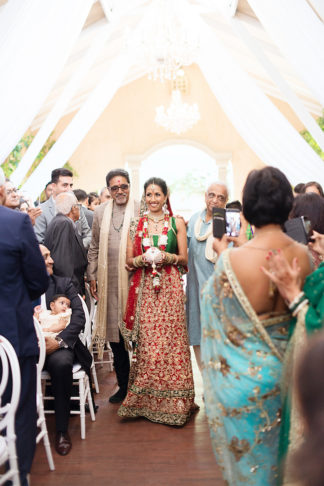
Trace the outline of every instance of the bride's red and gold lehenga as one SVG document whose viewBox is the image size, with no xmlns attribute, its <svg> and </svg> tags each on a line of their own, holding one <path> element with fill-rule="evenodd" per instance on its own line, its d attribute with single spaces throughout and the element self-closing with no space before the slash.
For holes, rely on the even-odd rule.
<svg viewBox="0 0 324 486">
<path fill-rule="evenodd" d="M 189 345 L 185 319 L 184 294 L 182 286 L 180 269 L 174 265 L 164 265 L 160 270 L 159 284 L 160 288 L 158 292 L 153 288 L 152 267 L 137 269 L 132 277 L 123 327 L 123 332 L 125 339 L 135 342 L 136 358 L 132 363 L 127 396 L 118 411 L 119 415 L 123 417 L 145 417 L 151 421 L 171 425 L 181 426 L 185 424 L 196 407 L 194 403 L 194 388 Z M 131 230 L 135 256 L 143 254 L 143 226 L 145 218 L 141 218 L 138 222 L 133 222 L 133 235 Z M 175 218 L 170 218 L 171 225 L 169 230 L 166 251 L 170 253 L 177 253 L 177 243 Z M 154 246 L 158 247 L 158 235 L 153 235 Z"/>
</svg>

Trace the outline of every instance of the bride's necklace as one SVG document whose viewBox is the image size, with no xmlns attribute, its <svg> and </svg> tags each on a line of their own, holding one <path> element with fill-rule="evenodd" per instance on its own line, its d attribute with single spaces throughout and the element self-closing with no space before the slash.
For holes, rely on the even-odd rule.
<svg viewBox="0 0 324 486">
<path fill-rule="evenodd" d="M 154 230 L 157 234 L 158 230 L 159 224 L 160 223 L 165 220 L 165 215 L 163 214 L 159 216 L 155 216 L 150 213 L 148 215 L 148 219 L 150 222 L 151 220 L 154 225 Z"/>
<path fill-rule="evenodd" d="M 165 251 L 167 246 L 168 241 L 168 237 L 169 219 L 170 219 L 168 210 L 163 215 L 164 222 L 162 232 L 159 236 L 158 241 L 158 249 L 161 251 Z M 142 243 L 144 252 L 148 251 L 151 247 L 151 241 L 150 236 L 148 230 L 148 223 L 149 215 L 145 213 L 144 218 L 143 224 Z M 153 261 L 152 267 L 152 271 L 151 275 L 153 280 L 153 287 L 155 292 L 159 292 L 160 288 L 160 279 L 161 273 L 157 271 L 156 265 Z"/>
</svg>

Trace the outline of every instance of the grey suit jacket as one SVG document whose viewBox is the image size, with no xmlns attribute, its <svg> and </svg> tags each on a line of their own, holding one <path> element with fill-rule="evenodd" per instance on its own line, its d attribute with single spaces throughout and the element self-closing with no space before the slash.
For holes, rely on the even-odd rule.
<svg viewBox="0 0 324 486">
<path fill-rule="evenodd" d="M 44 239 L 47 228 L 50 223 L 56 214 L 56 209 L 54 200 L 51 196 L 47 201 L 41 204 L 40 207 L 42 210 L 42 214 L 36 218 L 36 222 L 34 228 L 37 239 L 39 243 L 44 244 Z M 81 207 L 80 214 L 80 218 L 78 222 L 77 220 L 76 226 L 81 237 L 83 242 L 83 244 L 86 249 L 89 247 L 91 240 L 91 230 L 89 226 L 83 211 Z"/>
<path fill-rule="evenodd" d="M 88 209 L 87 207 L 83 206 L 82 207 L 82 211 L 83 211 L 89 226 L 91 230 L 92 226 L 94 214 L 94 211 Z"/>
</svg>

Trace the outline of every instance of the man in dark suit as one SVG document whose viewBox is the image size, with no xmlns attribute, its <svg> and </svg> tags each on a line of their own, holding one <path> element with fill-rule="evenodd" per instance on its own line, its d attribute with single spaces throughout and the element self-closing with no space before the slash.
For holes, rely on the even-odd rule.
<svg viewBox="0 0 324 486">
<path fill-rule="evenodd" d="M 72 445 L 68 430 L 70 407 L 70 399 L 72 392 L 72 370 L 74 361 L 80 363 L 89 376 L 92 360 L 92 356 L 88 350 L 79 339 L 79 334 L 83 330 L 85 322 L 85 317 L 80 299 L 74 286 L 70 278 L 62 277 L 53 274 L 53 262 L 49 249 L 40 244 L 40 249 L 46 264 L 47 271 L 50 276 L 50 280 L 48 289 L 46 293 L 46 304 L 48 309 L 53 296 L 57 294 L 64 294 L 71 302 L 72 315 L 69 325 L 64 329 L 54 338 L 50 337 L 46 338 L 46 351 L 47 355 L 45 363 L 45 367 L 51 375 L 52 386 L 52 390 L 54 397 L 54 401 L 56 428 L 56 436 L 55 447 L 57 452 L 61 455 L 65 455 L 70 452 Z"/>
<path fill-rule="evenodd" d="M 3 206 L 5 195 L 5 181 L 3 173 L 0 168 L 0 307 L 1 311 L 0 328 L 0 334 L 7 338 L 13 346 L 18 357 L 21 375 L 21 391 L 19 403 L 15 419 L 15 426 L 17 438 L 16 442 L 21 485 L 28 486 L 27 474 L 29 474 L 34 454 L 36 442 L 36 366 L 39 350 L 33 322 L 33 313 L 32 300 L 39 298 L 47 289 L 49 280 L 41 253 L 28 215 L 14 211 Z M 2 406 L 10 399 L 11 392 L 8 388 L 2 400 Z"/>
<path fill-rule="evenodd" d="M 73 173 L 67 169 L 61 168 L 53 169 L 51 176 L 52 196 L 45 202 L 39 205 L 42 210 L 42 213 L 36 220 L 34 229 L 39 243 L 44 244 L 44 237 L 48 226 L 56 214 L 55 201 L 58 195 L 64 192 L 71 192 L 73 187 Z M 87 222 L 85 215 L 81 211 L 80 219 L 76 224 L 79 234 L 80 234 L 85 248 L 89 247 L 91 239 L 91 230 Z"/>
<path fill-rule="evenodd" d="M 44 244 L 50 251 L 54 261 L 54 274 L 58 276 L 63 276 L 71 278 L 79 295 L 85 295 L 84 280 L 84 275 L 87 264 L 87 259 L 86 252 L 81 239 L 75 226 L 75 222 L 79 219 L 80 210 L 78 201 L 72 192 L 66 192 L 58 195 L 55 201 L 57 214 L 50 223 L 47 229 L 44 240 Z"/>
</svg>

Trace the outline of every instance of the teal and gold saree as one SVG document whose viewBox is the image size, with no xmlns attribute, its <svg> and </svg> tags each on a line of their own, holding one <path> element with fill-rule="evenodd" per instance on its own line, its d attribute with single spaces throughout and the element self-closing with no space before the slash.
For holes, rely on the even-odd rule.
<svg viewBox="0 0 324 486">
<path fill-rule="evenodd" d="M 229 257 L 230 249 L 220 256 L 214 273 L 207 282 L 201 298 L 202 339 L 201 344 L 202 352 L 205 401 L 213 448 L 219 465 L 222 469 L 224 478 L 229 486 L 261 486 L 276 485 L 278 476 L 278 448 L 281 417 L 281 407 L 280 384 L 282 373 L 282 364 L 287 344 L 290 327 L 295 322 L 289 314 L 269 316 L 266 320 L 260 320 L 251 306 L 232 269 Z"/>
</svg>

